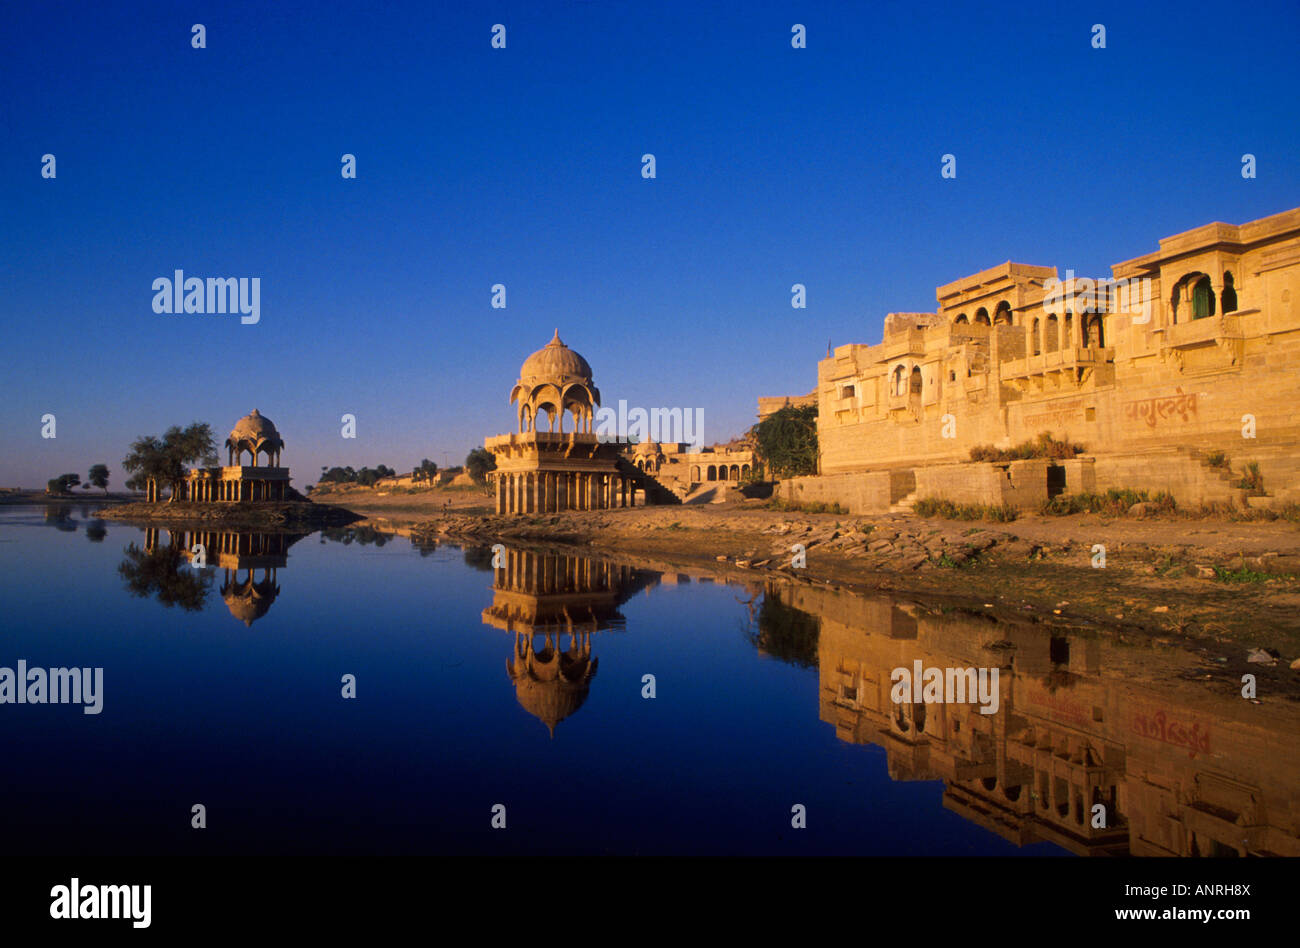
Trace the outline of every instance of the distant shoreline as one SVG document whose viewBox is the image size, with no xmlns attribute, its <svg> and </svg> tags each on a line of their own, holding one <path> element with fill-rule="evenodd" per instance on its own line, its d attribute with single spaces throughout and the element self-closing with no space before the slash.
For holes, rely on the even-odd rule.
<svg viewBox="0 0 1300 948">
<path fill-rule="evenodd" d="M 155 503 L 139 502 L 123 504 L 97 511 L 96 515 L 104 519 L 169 527 L 214 528 L 235 528 L 256 530 L 307 529 L 347 525 L 363 519 L 360 515 L 339 506 L 302 501 L 235 503 L 197 503 L 182 501 L 171 503 L 165 501 Z"/>
<path fill-rule="evenodd" d="M 139 501 L 144 494 L 110 492 L 106 494 L 101 491 L 87 491 L 82 494 L 73 494 L 49 495 L 41 489 L 19 489 L 0 489 L 0 505 L 47 505 L 51 504 L 82 505 L 86 504 L 105 505 L 124 504 Z"/>
</svg>

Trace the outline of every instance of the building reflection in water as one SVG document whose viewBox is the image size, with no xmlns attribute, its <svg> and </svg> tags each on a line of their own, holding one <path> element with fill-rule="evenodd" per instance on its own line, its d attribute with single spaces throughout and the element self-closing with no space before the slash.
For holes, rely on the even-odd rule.
<svg viewBox="0 0 1300 948">
<path fill-rule="evenodd" d="M 146 532 L 144 556 L 153 561 L 150 568 L 160 575 L 159 584 L 194 582 L 207 575 L 207 571 L 194 569 L 195 547 L 201 545 L 207 569 L 221 570 L 223 578 L 220 594 L 232 616 L 247 626 L 266 615 L 279 594 L 278 571 L 286 566 L 288 548 L 306 535 L 299 533 L 259 533 L 188 529 L 168 530 L 166 543 L 160 542 L 159 528 L 148 528 Z M 174 579 L 166 576 L 168 572 L 175 573 Z"/>
<path fill-rule="evenodd" d="M 1177 648 L 1138 648 L 1107 637 L 1001 622 L 970 613 L 932 612 L 921 606 L 814 589 L 770 587 L 768 594 L 818 620 L 819 715 L 845 742 L 883 747 L 892 780 L 943 780 L 944 807 L 1018 845 L 1047 840 L 1078 855 L 1193 856 L 1300 856 L 1300 745 L 1300 713 L 1293 702 L 1275 698 L 1259 706 L 1222 689 L 1213 692 L 1195 655 Z M 925 668 L 1000 667 L 997 713 L 984 715 L 977 704 L 895 704 L 890 698 L 892 670 L 919 660 Z M 1105 806 L 1105 827 L 1094 826 L 1094 805 Z"/>
<path fill-rule="evenodd" d="M 483 623 L 514 634 L 514 647 L 506 666 L 520 705 L 544 724 L 553 738 L 557 723 L 575 713 L 585 702 L 599 662 L 592 652 L 592 636 L 599 632 L 625 629 L 625 620 L 617 609 L 634 594 L 659 582 L 656 573 L 584 557 L 505 549 L 501 566 L 494 569 L 493 603 L 482 612 Z M 566 636 L 569 647 L 562 648 Z"/>
</svg>

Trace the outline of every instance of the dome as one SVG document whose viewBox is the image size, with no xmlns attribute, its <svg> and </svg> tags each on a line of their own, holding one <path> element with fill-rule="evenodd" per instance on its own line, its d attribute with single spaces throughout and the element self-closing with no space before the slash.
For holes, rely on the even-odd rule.
<svg viewBox="0 0 1300 948">
<path fill-rule="evenodd" d="M 553 339 L 543 348 L 530 355 L 524 362 L 520 371 L 520 382 L 525 383 L 580 381 L 590 383 L 592 379 L 592 371 L 586 360 L 579 354 L 565 345 L 560 339 L 556 328 Z"/>
<path fill-rule="evenodd" d="M 239 420 L 231 431 L 225 445 L 232 454 L 239 454 L 246 450 L 253 455 L 254 465 L 258 454 L 264 453 L 271 459 L 278 463 L 278 455 L 283 449 L 284 443 L 273 422 L 254 409 L 250 414 Z"/>
<path fill-rule="evenodd" d="M 539 413 L 547 420 L 549 432 L 564 434 L 564 415 L 573 415 L 573 431 L 591 434 L 594 417 L 594 408 L 600 404 L 600 393 L 592 381 L 592 371 L 587 361 L 560 340 L 557 329 L 550 343 L 527 358 L 521 367 L 520 376 L 511 393 L 510 402 L 519 404 L 519 433 L 535 433 Z"/>
</svg>

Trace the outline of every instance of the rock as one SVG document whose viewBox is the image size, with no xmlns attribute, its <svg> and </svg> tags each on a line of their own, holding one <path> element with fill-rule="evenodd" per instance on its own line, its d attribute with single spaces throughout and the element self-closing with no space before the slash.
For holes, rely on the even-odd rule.
<svg viewBox="0 0 1300 948">
<path fill-rule="evenodd" d="M 716 555 L 715 560 L 719 562 L 724 562 L 729 558 L 725 555 Z"/>
<path fill-rule="evenodd" d="M 751 561 L 746 559 L 736 560 L 736 566 L 742 568 L 750 568 L 751 564 Z"/>
<path fill-rule="evenodd" d="M 1213 568 L 1208 566 L 1199 565 L 1195 566 L 1197 578 L 1210 579 L 1215 578 L 1216 574 Z"/>
<path fill-rule="evenodd" d="M 925 553 L 917 553 L 904 557 L 900 563 L 900 569 L 905 570 L 915 570 L 923 564 L 928 562 L 929 558 Z"/>
<path fill-rule="evenodd" d="M 1271 665 L 1275 663 L 1274 657 L 1267 651 L 1262 649 L 1254 648 L 1248 652 L 1247 662 L 1251 663 L 1266 664 Z"/>
<path fill-rule="evenodd" d="M 1155 512 L 1157 508 L 1154 504 L 1146 502 L 1139 502 L 1130 506 L 1127 511 L 1127 515 L 1130 516 L 1141 518 Z"/>
<path fill-rule="evenodd" d="M 1290 666 L 1291 670 L 1300 671 L 1300 658 L 1299 658 L 1292 662 Z"/>
<path fill-rule="evenodd" d="M 875 553 L 889 550 L 893 547 L 891 541 L 884 539 L 878 539 L 867 544 L 867 551 Z"/>
<path fill-rule="evenodd" d="M 1166 613 L 1170 610 L 1168 606 L 1158 606 L 1153 609 L 1153 612 L 1158 613 Z"/>
</svg>

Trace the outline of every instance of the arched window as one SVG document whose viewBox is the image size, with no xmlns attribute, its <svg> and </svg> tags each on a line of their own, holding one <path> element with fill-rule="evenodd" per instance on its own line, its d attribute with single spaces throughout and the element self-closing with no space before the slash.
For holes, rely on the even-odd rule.
<svg viewBox="0 0 1300 948">
<path fill-rule="evenodd" d="M 923 380 L 921 371 L 919 367 L 914 366 L 911 373 L 910 380 L 910 394 L 913 396 L 919 396 L 922 391 Z"/>
<path fill-rule="evenodd" d="M 987 326 L 990 325 L 990 320 L 988 312 L 986 308 L 982 307 L 977 310 L 975 318 L 975 323 Z"/>
<path fill-rule="evenodd" d="M 906 393 L 905 382 L 905 370 L 904 366 L 900 365 L 895 368 L 893 375 L 894 384 L 893 391 L 896 396 L 900 396 Z"/>
<path fill-rule="evenodd" d="M 707 469 L 707 481 L 715 481 L 717 478 L 717 470 L 715 465 L 709 465 Z"/>
<path fill-rule="evenodd" d="M 1086 318 L 1086 335 L 1089 347 L 1094 346 L 1102 349 L 1105 345 L 1102 315 L 1093 315 Z"/>
<path fill-rule="evenodd" d="M 741 472 L 742 476 L 747 476 L 751 471 L 750 465 L 746 464 L 741 466 Z"/>
<path fill-rule="evenodd" d="M 1234 312 L 1238 309 L 1237 295 L 1235 289 L 1234 279 L 1231 271 L 1225 271 L 1224 276 L 1224 284 L 1221 296 L 1221 309 L 1224 314 Z"/>
<path fill-rule="evenodd" d="M 993 325 L 1012 325 L 1013 321 L 1010 306 L 1008 302 L 1004 300 L 998 303 L 995 312 L 993 320 Z"/>
<path fill-rule="evenodd" d="M 1209 276 L 1203 276 L 1196 283 L 1193 289 L 1192 298 L 1193 311 L 1192 318 L 1197 319 L 1204 318 L 1215 315 L 1215 300 Z"/>
<path fill-rule="evenodd" d="M 1034 317 L 1032 324 L 1032 354 L 1035 356 L 1041 355 L 1040 326 L 1040 321 L 1038 317 Z"/>
<path fill-rule="evenodd" d="M 1058 317 L 1054 314 L 1047 316 L 1045 331 L 1044 349 L 1050 352 L 1055 351 L 1059 348 L 1058 339 Z"/>
<path fill-rule="evenodd" d="M 954 324 L 960 324 L 962 325 L 970 323 L 967 314 L 963 313 L 957 316 L 954 321 Z"/>
<path fill-rule="evenodd" d="M 691 478 L 692 482 L 698 483 L 700 479 L 700 468 L 697 464 L 691 468 Z"/>
<path fill-rule="evenodd" d="M 1063 324 L 1064 329 L 1063 334 L 1063 348 L 1067 348 L 1072 347 L 1076 344 L 1073 333 L 1073 319 L 1072 312 L 1066 311 Z"/>
<path fill-rule="evenodd" d="M 730 468 L 729 475 L 729 479 L 734 481 L 739 480 L 740 474 L 740 469 L 738 465 L 733 464 Z"/>
</svg>

